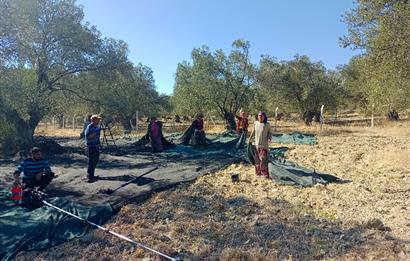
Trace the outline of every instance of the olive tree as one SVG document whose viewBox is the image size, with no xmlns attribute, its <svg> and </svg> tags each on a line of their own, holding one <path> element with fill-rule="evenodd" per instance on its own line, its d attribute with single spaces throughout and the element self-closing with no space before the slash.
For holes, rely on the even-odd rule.
<svg viewBox="0 0 410 261">
<path fill-rule="evenodd" d="M 84 17 L 82 8 L 76 5 L 74 0 L 0 0 L 0 58 L 1 74 L 0 113 L 5 120 L 14 126 L 16 135 L 12 139 L 14 144 L 21 148 L 27 148 L 31 144 L 34 131 L 40 120 L 48 113 L 53 110 L 53 98 L 56 93 L 63 91 L 80 95 L 89 94 L 81 89 L 76 89 L 69 85 L 69 78 L 84 72 L 107 70 L 113 69 L 126 62 L 127 47 L 125 43 L 111 39 L 102 38 L 100 32 L 94 27 L 83 21 Z"/>
<path fill-rule="evenodd" d="M 217 50 L 213 52 L 206 46 L 193 49 L 191 55 L 192 63 L 185 61 L 179 64 L 177 68 L 173 97 L 173 104 L 177 113 L 180 114 L 191 115 L 197 112 L 206 111 L 217 114 L 229 123 L 230 128 L 235 129 L 235 115 L 242 107 L 246 107 L 251 96 L 251 88 L 254 83 L 254 66 L 250 60 L 249 50 L 250 46 L 249 42 L 242 40 L 236 40 L 232 45 L 233 49 L 228 56 L 221 50 Z"/>
</svg>

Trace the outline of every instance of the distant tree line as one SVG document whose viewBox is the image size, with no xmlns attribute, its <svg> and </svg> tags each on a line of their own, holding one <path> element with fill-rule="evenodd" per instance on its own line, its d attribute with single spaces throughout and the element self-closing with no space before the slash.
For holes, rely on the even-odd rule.
<svg viewBox="0 0 410 261">
<path fill-rule="evenodd" d="M 175 85 L 172 100 L 176 113 L 186 115 L 193 115 L 197 112 L 204 111 L 216 114 L 227 121 L 231 127 L 235 127 L 235 116 L 242 109 L 255 114 L 259 110 L 264 110 L 273 113 L 276 106 L 280 106 L 282 111 L 293 112 L 298 112 L 301 118 L 308 113 L 318 113 L 322 104 L 326 104 L 328 109 L 335 110 L 344 105 L 349 97 L 349 91 L 343 86 L 340 72 L 327 70 L 321 62 L 313 62 L 306 56 L 296 55 L 292 61 L 280 61 L 270 56 L 263 56 L 258 64 L 252 64 L 249 55 L 250 43 L 244 40 L 236 40 L 233 44 L 233 50 L 228 56 L 221 50 L 211 52 L 207 46 L 192 50 L 192 63 L 185 61 L 179 64 L 177 68 Z"/>
<path fill-rule="evenodd" d="M 369 112 L 373 107 L 381 113 L 386 113 L 390 107 L 399 110 L 409 109 L 410 102 L 410 3 L 406 0 L 358 0 L 354 9 L 343 15 L 349 32 L 339 40 L 342 46 L 362 50 L 362 54 L 352 58 L 348 64 L 339 66 L 334 70 L 329 70 L 319 61 L 312 61 L 308 56 L 298 55 L 287 61 L 281 61 L 269 54 L 262 56 L 257 63 L 251 63 L 250 42 L 243 39 L 235 40 L 228 54 L 221 50 L 211 50 L 206 46 L 192 49 L 190 61 L 181 61 L 177 66 L 173 94 L 169 96 L 158 93 L 152 71 L 148 66 L 131 62 L 128 57 L 128 45 L 123 41 L 103 37 L 95 27 L 83 21 L 84 15 L 82 8 L 72 0 L 0 0 L 0 149 L 10 152 L 29 148 L 33 141 L 34 130 L 42 119 L 50 116 L 73 115 L 84 115 L 91 112 L 113 115 L 125 128 L 129 128 L 137 110 L 143 116 L 177 114 L 183 116 L 193 116 L 199 112 L 219 117 L 227 122 L 230 128 L 235 128 L 235 117 L 241 108 L 251 113 L 265 109 L 271 116 L 277 106 L 284 112 L 297 112 L 302 119 L 307 114 L 317 114 L 322 104 L 326 104 L 326 111 L 332 111 L 347 108 Z"/>
<path fill-rule="evenodd" d="M 277 106 L 288 112 L 298 112 L 301 118 L 308 114 L 317 114 L 321 104 L 325 104 L 328 112 L 346 108 L 353 109 L 368 113 L 374 109 L 376 113 L 387 114 L 391 109 L 402 110 L 410 108 L 410 0 L 358 0 L 354 9 L 346 13 L 343 17 L 348 27 L 348 34 L 340 39 L 341 46 L 362 50 L 362 54 L 352 58 L 347 65 L 340 65 L 334 70 L 327 70 L 321 62 L 312 61 L 306 56 L 297 55 L 290 61 L 280 61 L 269 55 L 262 56 L 257 65 L 250 62 L 250 43 L 244 40 L 237 40 L 233 43 L 231 52 L 228 56 L 221 50 L 212 51 L 206 46 L 193 49 L 190 61 L 183 61 L 177 66 L 176 78 L 172 100 L 176 113 L 192 115 L 199 111 L 207 111 L 217 114 L 234 126 L 233 115 L 241 108 L 254 113 L 258 110 L 265 110 L 272 113 Z"/>
</svg>

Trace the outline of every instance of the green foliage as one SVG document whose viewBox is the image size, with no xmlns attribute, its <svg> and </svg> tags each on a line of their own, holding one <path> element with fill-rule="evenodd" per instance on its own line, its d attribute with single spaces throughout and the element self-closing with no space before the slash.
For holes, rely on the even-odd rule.
<svg viewBox="0 0 410 261">
<path fill-rule="evenodd" d="M 0 151 L 5 151 L 6 149 L 10 144 L 8 144 L 8 141 L 12 139 L 9 138 L 12 137 L 14 135 L 15 129 L 14 129 L 12 124 L 5 119 L 5 118 L 0 115 Z"/>
<path fill-rule="evenodd" d="M 260 62 L 257 79 L 259 84 L 260 92 L 266 95 L 267 107 L 271 108 L 272 113 L 277 105 L 281 110 L 294 111 L 296 110 L 302 114 L 307 111 L 319 111 L 320 106 L 324 104 L 330 109 L 336 109 L 341 104 L 346 93 L 341 84 L 339 75 L 334 72 L 327 71 L 321 62 L 311 62 L 307 56 L 295 56 L 294 60 L 277 62 L 276 59 L 269 56 L 264 56 Z"/>
<path fill-rule="evenodd" d="M 157 92 L 152 70 L 148 67 L 140 64 L 135 67 L 131 65 L 121 68 L 121 70 L 114 70 L 107 72 L 94 72 L 82 75 L 78 83 L 82 85 L 87 85 L 87 90 L 96 95 L 90 96 L 89 104 L 97 111 L 107 114 L 114 115 L 125 120 L 133 119 L 137 110 L 140 116 L 151 116 L 160 114 L 162 109 L 169 109 L 169 102 L 167 96 L 161 95 Z"/>
<path fill-rule="evenodd" d="M 342 38 L 341 42 L 344 47 L 349 47 L 360 49 L 364 51 L 363 56 L 354 58 L 346 69 L 351 72 L 356 69 L 355 77 L 348 79 L 351 89 L 358 93 L 363 94 L 362 107 L 367 110 L 374 105 L 377 110 L 386 112 L 388 107 L 393 106 L 399 109 L 404 109 L 410 107 L 410 39 L 409 35 L 410 29 L 410 3 L 406 0 L 357 0 L 357 7 L 346 14 L 344 20 L 348 27 L 348 35 Z"/>
<path fill-rule="evenodd" d="M 175 86 L 172 101 L 175 107 L 176 113 L 184 115 L 193 115 L 200 110 L 218 114 L 225 119 L 234 114 L 242 107 L 251 113 L 256 113 L 260 110 L 265 110 L 272 116 L 276 107 L 280 107 L 280 111 L 296 111 L 302 114 L 307 111 L 319 111 L 320 105 L 325 104 L 327 110 L 334 110 L 346 104 L 346 100 L 350 97 L 350 91 L 342 83 L 342 76 L 340 72 L 327 70 L 321 62 L 313 62 L 306 56 L 297 56 L 291 61 L 279 61 L 270 56 L 263 56 L 257 68 L 249 62 L 248 43 L 241 40 L 240 48 L 233 51 L 227 58 L 221 50 L 211 53 L 206 46 L 199 49 L 194 49 L 192 53 L 192 64 L 185 62 L 179 64 L 177 69 Z"/>
<path fill-rule="evenodd" d="M 249 103 L 251 92 L 251 87 L 254 82 L 254 66 L 250 63 L 249 50 L 250 47 L 249 42 L 242 40 L 236 40 L 232 45 L 233 49 L 227 57 L 221 49 L 211 52 L 207 46 L 193 49 L 191 56 L 193 63 L 185 62 L 178 64 L 174 89 L 173 102 L 177 114 L 194 116 L 193 115 L 198 112 L 204 111 L 216 114 L 230 122 L 231 127 L 234 127 L 234 122 L 233 115 L 237 113 L 241 107 L 246 107 Z"/>
<path fill-rule="evenodd" d="M 82 22 L 84 15 L 81 7 L 75 6 L 75 1 L 69 0 L 0 0 L 0 62 L 2 90 L 0 94 L 0 113 L 4 119 L 14 125 L 22 148 L 26 148 L 30 145 L 34 130 L 40 120 L 46 115 L 51 113 L 57 107 L 55 103 L 62 93 L 71 93 L 79 96 L 88 92 L 83 89 L 75 89 L 70 83 L 73 77 L 85 72 L 110 70 L 118 68 L 127 62 L 127 47 L 125 43 L 108 39 L 103 39 L 96 28 Z"/>
</svg>

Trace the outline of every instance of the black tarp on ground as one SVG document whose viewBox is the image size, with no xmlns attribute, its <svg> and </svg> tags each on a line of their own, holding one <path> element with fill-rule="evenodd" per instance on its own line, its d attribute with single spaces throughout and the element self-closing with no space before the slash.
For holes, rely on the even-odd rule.
<svg viewBox="0 0 410 261">
<path fill-rule="evenodd" d="M 178 144 L 165 152 L 154 155 L 141 153 L 135 154 L 119 153 L 119 155 L 103 154 L 98 167 L 99 176 L 108 178 L 94 183 L 92 187 L 87 183 L 80 181 L 85 173 L 85 169 L 79 171 L 78 166 L 82 168 L 87 165 L 85 156 L 77 154 L 62 156 L 60 167 L 64 169 L 64 175 L 57 176 L 50 186 L 50 191 L 56 191 L 55 195 L 64 195 L 68 198 L 82 202 L 92 202 L 100 204 L 102 202 L 116 202 L 120 200 L 128 200 L 174 184 L 190 181 L 203 174 L 211 172 L 237 161 L 243 157 L 242 151 L 233 149 L 240 140 L 247 137 L 240 137 L 231 132 L 207 136 L 212 143 L 208 150 L 196 150 L 191 147 Z M 26 250 L 44 249 L 66 241 L 74 237 L 80 237 L 86 233 L 87 226 L 80 221 L 51 209 L 44 207 L 28 213 L 23 209 L 14 207 L 12 202 L 0 197 L 0 259 L 9 260 L 17 251 Z M 56 198 L 49 201 L 56 205 L 99 224 L 106 222 L 113 213 L 108 204 L 93 208 L 81 206 L 60 198 Z M 152 182 L 144 185 L 130 184 L 109 197 L 98 194 L 99 189 L 113 188 L 123 183 L 124 179 L 119 179 L 121 175 L 128 174 L 138 175 L 144 169 L 148 169 L 154 166 L 161 166 L 160 170 L 152 173 L 148 177 Z M 290 169 L 281 168 L 281 173 L 291 173 Z M 23 233 L 26 228 L 34 233 L 27 234 Z M 283 148 L 277 152 L 283 154 L 287 148 Z M 276 150 L 272 150 L 270 155 L 275 154 Z M 123 146 L 124 151 L 131 148 Z M 0 170 L 5 168 L 0 165 Z"/>
<path fill-rule="evenodd" d="M 273 133 L 271 139 L 273 143 L 295 144 L 301 145 L 303 144 L 306 145 L 313 145 L 318 143 L 314 134 L 311 134 L 299 132 L 291 132 L 289 133 L 282 133 L 284 134 L 277 133 Z"/>
<path fill-rule="evenodd" d="M 269 154 L 270 157 L 268 165 L 269 172 L 270 176 L 275 183 L 283 184 L 287 185 L 306 186 L 311 186 L 319 183 L 322 184 L 328 184 L 326 183 L 341 181 L 338 177 L 328 174 L 321 173 L 314 170 L 313 171 L 297 165 L 297 164 L 290 161 L 283 161 L 283 155 L 289 149 L 285 147 L 276 148 L 270 149 Z M 247 154 L 249 160 L 253 165 L 255 162 L 255 157 L 256 147 L 253 145 L 248 145 Z"/>
<path fill-rule="evenodd" d="M 145 135 L 137 141 L 133 143 L 134 147 L 144 147 L 148 144 L 150 143 L 150 137 L 151 127 L 153 123 L 151 122 L 150 122 L 147 128 L 147 131 Z M 160 121 L 158 121 L 154 123 L 157 124 L 160 136 L 161 136 L 161 141 L 163 148 L 164 149 L 168 149 L 176 145 L 166 139 L 163 134 L 163 123 Z"/>
<path fill-rule="evenodd" d="M 144 136 L 139 139 L 139 140 L 134 143 L 133 144 L 133 145 L 138 146 L 144 146 L 148 144 L 149 144 L 150 140 L 148 135 L 144 135 Z M 161 133 L 161 141 L 164 147 L 164 149 L 166 149 L 174 146 L 174 144 L 166 139 Z"/>
<path fill-rule="evenodd" d="M 143 146 L 147 145 L 150 141 L 150 126 L 152 125 L 149 125 L 147 129 L 147 131 L 145 135 L 137 141 L 133 143 L 136 146 Z M 164 148 L 165 149 L 172 147 L 174 144 L 166 139 L 163 134 L 162 129 L 162 123 L 163 122 L 159 121 L 159 129 L 161 137 L 161 141 Z"/>
<path fill-rule="evenodd" d="M 213 150 L 218 149 L 230 150 L 234 149 L 245 148 L 244 144 L 246 144 L 246 136 L 244 132 L 240 135 L 233 131 L 226 131 L 218 134 L 206 134 L 206 139 L 207 149 Z M 179 145 L 192 145 L 192 137 L 195 130 L 192 125 L 182 133 L 164 134 L 161 139 L 165 149 L 169 149 Z M 137 141 L 133 143 L 133 147 L 141 147 L 146 146 L 149 142 L 148 133 L 141 138 Z M 139 150 L 146 151 L 141 149 Z"/>
<path fill-rule="evenodd" d="M 207 134 L 205 139 L 208 147 L 220 149 L 227 149 L 227 150 L 244 148 L 244 144 L 246 144 L 246 132 L 239 135 L 233 131 L 226 131 L 219 134 Z M 191 126 L 186 129 L 184 133 L 178 138 L 179 142 L 184 145 L 188 145 L 192 144 L 192 138 L 194 134 L 195 130 L 192 124 Z"/>
<path fill-rule="evenodd" d="M 195 142 L 193 138 L 195 132 L 195 128 L 193 124 L 193 122 L 190 127 L 188 127 L 178 140 L 182 145 L 194 145 Z M 209 138 L 205 137 L 205 143 L 207 147 L 210 145 L 212 145 L 212 142 Z"/>
<path fill-rule="evenodd" d="M 189 145 L 192 137 L 194 133 L 195 129 L 193 125 L 191 123 L 191 126 L 186 129 L 179 139 L 180 143 L 184 145 Z"/>
<path fill-rule="evenodd" d="M 71 217 L 52 208 L 44 206 L 33 211 L 29 211 L 19 206 L 9 199 L 9 193 L 4 192 L 0 192 L 0 259 L 4 261 L 11 260 L 17 252 L 25 250 L 40 250 L 48 248 L 67 241 L 76 237 L 80 237 L 86 234 L 91 227 L 84 222 Z M 98 205 L 93 207 L 86 207 L 61 198 L 52 198 L 47 200 L 48 202 L 81 217 L 97 224 L 103 224 L 113 215 L 113 211 L 109 204 Z"/>
<path fill-rule="evenodd" d="M 241 148 L 245 148 L 244 144 L 246 144 L 246 140 L 247 138 L 245 134 L 246 133 L 243 133 L 239 135 L 235 132 L 233 131 L 225 131 L 225 132 L 218 134 L 213 134 L 207 135 L 207 140 L 209 143 L 210 148 L 214 148 L 226 150 L 237 150 Z"/>
</svg>

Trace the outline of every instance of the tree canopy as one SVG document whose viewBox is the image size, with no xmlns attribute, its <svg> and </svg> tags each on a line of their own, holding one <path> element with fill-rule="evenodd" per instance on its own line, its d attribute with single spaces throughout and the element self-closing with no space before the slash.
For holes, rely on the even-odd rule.
<svg viewBox="0 0 410 261">
<path fill-rule="evenodd" d="M 242 107 L 246 107 L 249 102 L 249 97 L 254 80 L 254 66 L 250 60 L 249 50 L 250 46 L 249 42 L 242 40 L 235 40 L 232 45 L 233 49 L 228 56 L 221 50 L 217 50 L 213 52 L 206 46 L 199 48 L 194 48 L 191 54 L 192 63 L 185 61 L 178 64 L 174 89 L 173 102 L 176 112 L 180 114 L 191 115 L 202 111 L 213 112 L 229 122 L 231 128 L 235 128 L 235 120 L 234 116 Z"/>
<path fill-rule="evenodd" d="M 309 57 L 296 55 L 293 60 L 278 62 L 275 58 L 268 56 L 264 56 L 260 62 L 258 70 L 258 78 L 259 87 L 264 94 L 268 96 L 266 99 L 271 108 L 278 106 L 285 108 L 291 111 L 297 111 L 302 115 L 307 111 L 318 112 L 321 105 L 324 104 L 331 109 L 336 109 L 345 93 L 340 81 L 340 77 L 337 73 L 329 71 L 325 68 L 321 62 L 314 62 L 310 61 Z"/>
<path fill-rule="evenodd" d="M 7 139 L 11 147 L 28 148 L 31 144 L 34 131 L 40 120 L 45 116 L 61 109 L 61 104 L 70 104 L 71 100 L 63 102 L 66 97 L 74 97 L 91 102 L 98 102 L 98 96 L 88 84 L 80 80 L 91 74 L 107 75 L 113 71 L 116 78 L 116 71 L 123 71 L 131 66 L 128 60 L 128 48 L 126 42 L 102 37 L 100 32 L 94 27 L 83 21 L 84 15 L 82 8 L 75 4 L 75 0 L 0 0 L 0 70 L 1 74 L 0 103 L 0 113 L 3 120 L 13 125 L 14 132 L 19 134 Z M 132 89 L 144 88 L 153 91 L 153 82 L 152 75 L 146 67 L 136 66 L 133 75 L 129 75 L 127 79 L 121 81 L 117 79 L 116 87 L 111 86 L 104 90 L 110 90 L 112 95 L 117 86 L 118 91 L 128 85 Z M 134 84 L 130 84 L 133 78 L 138 80 Z M 118 104 L 123 105 L 124 101 Z"/>
<path fill-rule="evenodd" d="M 410 102 L 410 3 L 406 0 L 358 0 L 356 8 L 346 13 L 344 20 L 348 27 L 348 34 L 341 39 L 342 46 L 363 50 L 363 55 L 353 58 L 345 70 L 349 71 L 356 70 L 354 78 L 349 78 L 350 85 L 364 96 L 361 100 L 361 105 L 365 107 L 376 105 L 376 108 L 386 111 L 386 107 L 393 106 L 399 109 L 409 108 Z"/>
<path fill-rule="evenodd" d="M 152 71 L 149 67 L 139 64 L 137 66 L 131 65 L 120 70 L 112 70 L 108 72 L 92 72 L 82 75 L 78 80 L 78 84 L 87 86 L 87 90 L 97 94 L 97 102 L 89 102 L 90 106 L 94 107 L 94 111 L 99 111 L 105 114 L 115 115 L 125 128 L 131 129 L 130 120 L 135 118 L 135 114 L 138 110 L 139 115 L 152 116 L 157 116 L 162 113 L 162 109 L 167 108 L 168 102 L 166 96 L 159 94 L 156 90 L 155 82 Z"/>
<path fill-rule="evenodd" d="M 0 0 L 0 141 L 3 148 L 27 149 L 31 145 L 35 128 L 44 117 L 52 115 L 103 113 L 115 116 L 126 128 L 130 128 L 136 111 L 145 116 L 155 116 L 173 113 L 192 116 L 199 112 L 218 116 L 226 121 L 231 128 L 235 128 L 235 117 L 241 108 L 254 114 L 261 109 L 272 113 L 277 106 L 288 112 L 297 112 L 301 115 L 307 112 L 317 112 L 322 104 L 329 110 L 345 107 L 367 109 L 374 107 L 385 112 L 390 105 L 398 109 L 408 109 L 410 104 L 410 3 L 406 0 L 356 0 L 356 7 L 345 14 L 344 19 L 349 32 L 339 40 L 342 46 L 361 50 L 361 54 L 352 58 L 348 64 L 338 66 L 336 70 L 329 70 L 319 61 L 313 61 L 306 55 L 297 55 L 289 61 L 279 61 L 270 54 L 264 55 L 255 64 L 251 60 L 249 42 L 243 39 L 234 40 L 229 54 L 220 49 L 212 50 L 205 45 L 192 50 L 190 60 L 180 62 L 177 66 L 172 96 L 158 94 L 152 69 L 144 64 L 133 64 L 128 57 L 128 45 L 123 41 L 105 37 L 95 27 L 84 21 L 83 9 L 73 0 Z"/>
</svg>

